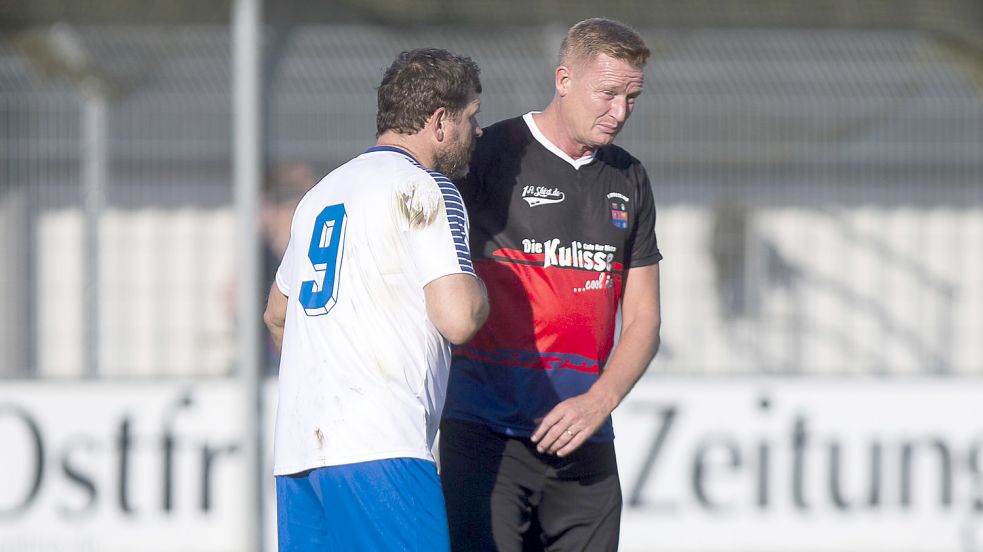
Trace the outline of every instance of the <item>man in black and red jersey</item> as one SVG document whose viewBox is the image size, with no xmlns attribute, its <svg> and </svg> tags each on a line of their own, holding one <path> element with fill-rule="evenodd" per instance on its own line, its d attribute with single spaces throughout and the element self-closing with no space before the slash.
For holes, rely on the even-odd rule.
<svg viewBox="0 0 983 552">
<path fill-rule="evenodd" d="M 639 161 L 612 142 L 630 116 L 643 85 L 643 68 L 650 52 L 636 31 L 612 20 L 589 19 L 572 26 L 563 42 L 555 78 L 555 96 L 545 109 L 487 127 L 472 157 L 469 176 L 457 183 L 469 211 L 471 248 L 476 270 L 488 287 L 491 309 L 489 320 L 472 341 L 455 350 L 442 426 L 440 457 L 453 550 L 616 550 L 619 537 L 621 498 L 610 415 L 647 368 L 659 346 L 659 252 L 655 232 L 655 208 L 648 176 Z M 618 346 L 614 348 L 615 317 L 620 304 L 623 321 Z"/>
</svg>

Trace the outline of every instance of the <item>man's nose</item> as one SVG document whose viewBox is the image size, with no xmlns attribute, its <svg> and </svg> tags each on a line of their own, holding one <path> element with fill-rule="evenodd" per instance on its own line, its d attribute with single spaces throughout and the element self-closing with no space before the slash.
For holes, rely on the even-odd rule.
<svg viewBox="0 0 983 552">
<path fill-rule="evenodd" d="M 611 114 L 619 123 L 623 123 L 628 118 L 628 101 L 626 96 L 616 96 L 612 103 Z"/>
</svg>

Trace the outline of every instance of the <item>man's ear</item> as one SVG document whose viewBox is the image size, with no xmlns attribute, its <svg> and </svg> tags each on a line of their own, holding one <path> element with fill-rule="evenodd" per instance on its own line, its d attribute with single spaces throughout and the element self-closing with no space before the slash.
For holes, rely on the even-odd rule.
<svg viewBox="0 0 983 552">
<path fill-rule="evenodd" d="M 557 66 L 555 73 L 555 88 L 558 95 L 562 97 L 568 93 L 571 86 L 571 72 L 570 68 L 564 65 Z"/>
<path fill-rule="evenodd" d="M 447 110 L 443 107 L 440 107 L 432 114 L 428 123 L 427 127 L 438 142 L 442 142 L 444 139 L 446 131 L 446 125 L 448 118 Z"/>
</svg>

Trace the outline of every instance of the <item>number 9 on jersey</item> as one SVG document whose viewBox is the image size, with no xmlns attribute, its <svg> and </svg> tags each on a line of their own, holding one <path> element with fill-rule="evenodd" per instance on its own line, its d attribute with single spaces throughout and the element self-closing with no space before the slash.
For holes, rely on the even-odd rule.
<svg viewBox="0 0 983 552">
<path fill-rule="evenodd" d="M 313 280 L 303 281 L 300 289 L 299 300 L 308 316 L 317 316 L 327 314 L 336 303 L 347 218 L 344 204 L 326 206 L 316 218 L 309 248 L 308 256 L 315 270 L 322 281 L 320 286 Z"/>
</svg>

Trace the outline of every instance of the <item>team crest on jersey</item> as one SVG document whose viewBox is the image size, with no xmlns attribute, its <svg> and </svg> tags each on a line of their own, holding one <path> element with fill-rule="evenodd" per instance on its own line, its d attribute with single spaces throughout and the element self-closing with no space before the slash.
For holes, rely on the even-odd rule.
<svg viewBox="0 0 983 552">
<path fill-rule="evenodd" d="M 535 207 L 541 205 L 559 203 L 565 199 L 565 194 L 557 188 L 553 188 L 542 186 L 524 186 L 522 192 L 522 199 L 528 203 L 531 207 Z"/>
<path fill-rule="evenodd" d="M 619 193 L 613 192 L 606 195 L 609 202 L 612 224 L 616 227 L 623 230 L 628 227 L 629 217 L 627 207 L 628 197 Z"/>
</svg>

